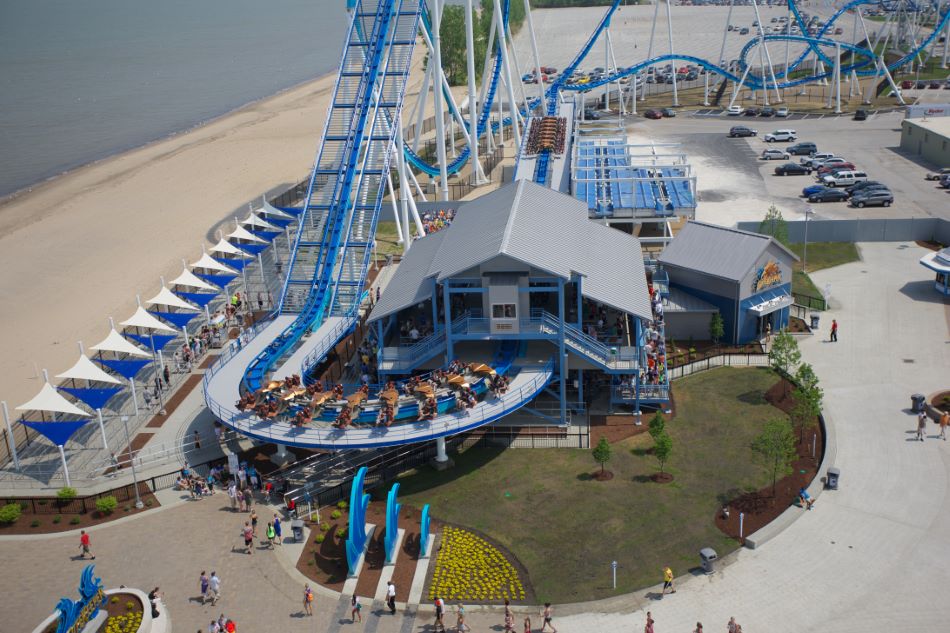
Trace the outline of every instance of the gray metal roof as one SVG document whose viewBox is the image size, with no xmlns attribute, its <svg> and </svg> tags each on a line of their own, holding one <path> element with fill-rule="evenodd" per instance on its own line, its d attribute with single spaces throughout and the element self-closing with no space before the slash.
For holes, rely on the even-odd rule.
<svg viewBox="0 0 950 633">
<path fill-rule="evenodd" d="M 404 308 L 418 303 L 430 297 L 431 287 L 429 283 L 424 283 L 429 274 L 429 267 L 432 259 L 448 231 L 444 229 L 415 241 L 398 266 L 393 276 L 372 311 L 369 321 L 374 321 L 399 311 Z"/>
<path fill-rule="evenodd" d="M 776 244 L 794 260 L 798 259 L 796 255 L 769 236 L 737 229 L 694 221 L 689 221 L 666 247 L 657 259 L 659 263 L 698 271 L 713 276 L 733 281 L 739 281 L 743 279 L 767 247 L 772 243 Z"/>
<path fill-rule="evenodd" d="M 458 211 L 452 225 L 435 235 L 444 235 L 440 244 L 431 251 L 415 254 L 417 245 L 413 245 L 369 319 L 374 320 L 417 302 L 420 295 L 428 296 L 428 289 L 418 289 L 423 280 L 434 275 L 442 281 L 502 255 L 561 278 L 570 279 L 574 273 L 582 275 L 582 295 L 642 318 L 652 318 L 639 240 L 629 235 L 589 221 L 586 205 L 581 201 L 526 180 L 516 181 L 467 204 Z M 390 287 L 395 298 L 389 301 Z M 430 238 L 416 243 L 421 246 Z"/>
</svg>

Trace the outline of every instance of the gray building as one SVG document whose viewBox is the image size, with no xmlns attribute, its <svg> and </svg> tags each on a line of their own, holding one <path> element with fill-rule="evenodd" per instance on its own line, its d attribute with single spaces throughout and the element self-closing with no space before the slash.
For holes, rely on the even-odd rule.
<svg viewBox="0 0 950 633">
<path fill-rule="evenodd" d="M 690 220 L 658 257 L 658 270 L 654 277 L 654 285 L 663 295 L 667 336 L 676 339 L 708 339 L 710 318 L 717 310 L 724 320 L 724 341 L 728 343 L 745 343 L 759 339 L 769 326 L 774 332 L 788 325 L 789 308 L 793 302 L 791 291 L 792 265 L 798 259 L 795 254 L 769 236 Z"/>
<path fill-rule="evenodd" d="M 902 123 L 900 147 L 905 151 L 919 155 L 939 168 L 950 166 L 950 117 L 943 116 L 929 119 L 904 119 Z"/>
</svg>

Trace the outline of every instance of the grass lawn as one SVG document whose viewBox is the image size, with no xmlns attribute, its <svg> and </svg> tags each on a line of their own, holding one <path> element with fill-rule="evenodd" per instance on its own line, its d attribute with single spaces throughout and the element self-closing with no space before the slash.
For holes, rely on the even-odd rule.
<svg viewBox="0 0 950 633">
<path fill-rule="evenodd" d="M 859 260 L 859 255 L 855 244 L 846 242 L 810 242 L 808 246 L 806 271 L 811 272 Z M 793 292 L 821 298 L 823 294 L 814 284 L 808 275 L 802 272 L 800 262 L 795 265 L 793 272 L 792 288 Z M 804 243 L 788 245 L 789 249 L 796 253 L 801 258 L 804 253 Z"/>
<path fill-rule="evenodd" d="M 766 420 L 785 415 L 764 401 L 764 392 L 777 381 L 771 370 L 752 368 L 721 368 L 676 381 L 677 418 L 666 426 L 673 441 L 673 454 L 665 469 L 676 476 L 671 484 L 655 484 L 648 477 L 659 470 L 655 458 L 644 450 L 652 444 L 647 433 L 613 445 L 613 455 L 606 467 L 616 475 L 611 481 L 597 482 L 588 476 L 599 468 L 588 450 L 560 449 L 470 449 L 455 457 L 456 467 L 441 474 L 427 468 L 400 478 L 402 502 L 419 507 L 428 502 L 435 518 L 481 531 L 509 549 L 527 569 L 539 601 L 570 602 L 589 600 L 631 591 L 661 582 L 661 568 L 668 563 L 678 576 L 699 565 L 698 550 L 709 545 L 722 556 L 737 548 L 737 543 L 724 536 L 714 525 L 714 516 L 725 500 L 767 484 L 769 479 L 753 461 L 750 443 Z M 619 561 L 617 592 L 610 587 L 610 561 Z"/>
<path fill-rule="evenodd" d="M 402 245 L 397 243 L 398 237 L 395 222 L 389 221 L 381 221 L 377 223 L 376 239 L 377 247 L 377 254 L 380 256 L 386 256 L 392 254 L 400 254 L 403 252 Z"/>
</svg>

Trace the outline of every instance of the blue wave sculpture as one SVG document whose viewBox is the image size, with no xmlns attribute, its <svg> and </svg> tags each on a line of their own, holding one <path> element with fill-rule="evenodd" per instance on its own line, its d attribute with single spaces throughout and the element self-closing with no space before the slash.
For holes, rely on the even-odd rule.
<svg viewBox="0 0 950 633">
<path fill-rule="evenodd" d="M 422 511 L 420 533 L 420 551 L 419 553 L 420 557 L 425 555 L 427 548 L 430 535 L 430 531 L 429 504 L 424 504 Z"/>
<path fill-rule="evenodd" d="M 366 532 L 365 527 L 366 511 L 371 497 L 364 493 L 364 484 L 367 471 L 365 466 L 360 468 L 353 482 L 351 492 L 349 526 L 349 533 L 346 545 L 346 552 L 349 574 L 353 576 L 356 572 L 356 567 L 360 557 L 366 548 Z"/>
<path fill-rule="evenodd" d="M 386 563 L 391 565 L 394 560 L 396 555 L 396 545 L 398 541 L 398 517 L 401 504 L 397 503 L 398 492 L 400 484 L 396 482 L 390 490 L 387 498 L 386 521 L 386 530 L 384 543 L 386 555 Z"/>
</svg>

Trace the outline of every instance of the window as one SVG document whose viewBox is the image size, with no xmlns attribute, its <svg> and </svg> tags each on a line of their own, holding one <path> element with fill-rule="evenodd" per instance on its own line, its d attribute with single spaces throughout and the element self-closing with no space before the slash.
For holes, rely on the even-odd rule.
<svg viewBox="0 0 950 633">
<path fill-rule="evenodd" d="M 492 319 L 498 319 L 505 318 L 509 319 L 516 318 L 516 304 L 492 304 Z"/>
</svg>

